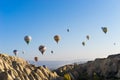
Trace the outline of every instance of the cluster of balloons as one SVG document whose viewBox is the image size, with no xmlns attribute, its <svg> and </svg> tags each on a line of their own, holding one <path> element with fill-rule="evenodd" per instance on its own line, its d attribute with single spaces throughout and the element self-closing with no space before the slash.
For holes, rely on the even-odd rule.
<svg viewBox="0 0 120 80">
<path fill-rule="evenodd" d="M 41 53 L 43 55 L 47 48 L 45 47 L 47 46 L 41 45 L 40 45 L 38 49 Z M 27 35 L 27 36 L 24 37 L 24 41 L 28 44 L 31 42 L 32 38 L 32 37 Z M 60 40 L 60 36 L 59 35 L 55 35 L 54 38 L 54 39 L 56 42 L 57 44 Z M 18 50 L 13 50 L 14 55 L 16 56 L 18 54 Z M 34 60 L 37 61 L 38 61 L 38 57 L 34 57 Z M 24 54 L 24 51 L 21 52 Z M 53 53 L 53 51 L 50 52 Z"/>
<path fill-rule="evenodd" d="M 19 51 L 15 49 L 16 50 L 13 50 L 14 55 L 17 56 L 17 55 L 19 52 Z M 22 55 L 23 54 L 26 52 L 22 51 Z"/>
<path fill-rule="evenodd" d="M 40 45 L 38 49 L 41 53 L 43 55 L 47 48 L 45 47 L 47 46 L 41 45 Z M 31 36 L 27 35 L 24 37 L 24 41 L 28 44 L 31 42 L 32 38 Z M 54 38 L 54 39 L 57 44 L 60 40 L 61 39 L 59 35 L 55 35 Z M 108 30 L 107 31 L 107 27 L 101 27 L 102 31 L 106 34 Z M 14 55 L 16 56 L 18 54 L 18 50 L 13 50 Z M 86 39 L 89 40 L 90 38 L 90 36 L 88 35 L 86 35 Z M 37 63 L 38 60 L 38 57 L 34 57 L 34 59 Z M 82 45 L 85 46 L 85 42 L 83 40 Z M 68 32 L 71 30 L 67 29 L 67 33 Z M 24 51 L 21 52 L 24 54 Z M 53 53 L 53 51 L 50 52 Z M 115 43 L 114 44 L 115 46 Z"/>
<path fill-rule="evenodd" d="M 32 37 L 27 35 L 27 36 L 24 37 L 25 42 L 28 44 L 29 44 L 32 39 Z M 14 49 L 16 50 L 13 50 L 14 55 L 16 56 L 18 54 L 18 50 Z M 24 54 L 24 51 L 21 52 Z"/>
<path fill-rule="evenodd" d="M 101 27 L 102 31 L 106 34 L 108 30 L 107 27 Z M 87 35 L 86 38 L 88 40 L 91 38 L 89 37 L 91 36 Z M 82 45 L 85 46 L 85 42 L 83 40 Z M 114 44 L 115 46 L 115 43 Z"/>
<path fill-rule="evenodd" d="M 89 40 L 90 38 L 89 34 L 88 36 L 87 34 L 86 39 Z M 84 42 L 83 40 L 82 45 L 85 46 L 85 41 Z"/>
</svg>

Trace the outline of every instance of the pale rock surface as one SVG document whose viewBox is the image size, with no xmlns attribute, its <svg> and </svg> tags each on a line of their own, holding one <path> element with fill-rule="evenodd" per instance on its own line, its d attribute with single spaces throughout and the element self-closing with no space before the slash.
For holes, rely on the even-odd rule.
<svg viewBox="0 0 120 80">
<path fill-rule="evenodd" d="M 57 72 L 54 72 L 50 71 L 47 67 L 45 68 L 41 66 L 37 67 L 34 65 L 30 64 L 25 60 L 17 57 L 6 55 L 8 54 L 0 54 L 0 80 L 63 80 L 55 73 Z"/>
</svg>

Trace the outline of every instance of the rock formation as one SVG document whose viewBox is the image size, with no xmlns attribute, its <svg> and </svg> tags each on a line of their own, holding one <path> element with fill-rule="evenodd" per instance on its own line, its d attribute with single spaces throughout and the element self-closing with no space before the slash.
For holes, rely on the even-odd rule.
<svg viewBox="0 0 120 80">
<path fill-rule="evenodd" d="M 76 63 L 68 65 L 63 66 L 53 71 L 50 71 L 47 67 L 41 66 L 37 67 L 34 65 L 30 64 L 26 61 L 23 59 L 16 57 L 11 56 L 4 54 L 0 54 L 0 80 L 120 80 L 120 54 L 112 55 L 111 55 L 106 58 L 98 58 L 93 61 L 89 61 L 85 63 L 81 64 L 76 64 Z"/>
<path fill-rule="evenodd" d="M 58 70 L 54 70 L 56 71 L 58 75 L 65 76 L 67 73 L 67 77 L 68 77 L 68 73 L 71 78 L 71 80 L 120 80 L 120 54 L 114 54 L 116 55 L 111 55 L 106 58 L 98 58 L 93 61 L 89 61 L 83 64 L 73 65 L 75 64 L 71 65 L 66 65 L 57 69 Z"/>
<path fill-rule="evenodd" d="M 11 56 L 4 54 L 0 54 L 0 80 L 63 80 L 55 73 L 57 72 L 51 72 L 47 67 L 45 68 L 41 66 L 37 67 L 34 65 L 30 64 L 26 61 L 23 59 L 16 57 Z"/>
</svg>

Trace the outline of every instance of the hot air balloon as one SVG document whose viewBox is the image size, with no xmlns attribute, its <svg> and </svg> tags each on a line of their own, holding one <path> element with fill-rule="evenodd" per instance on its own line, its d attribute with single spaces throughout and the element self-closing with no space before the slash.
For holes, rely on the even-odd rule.
<svg viewBox="0 0 120 80">
<path fill-rule="evenodd" d="M 13 50 L 14 55 L 16 56 L 18 52 L 18 50 Z"/>
<path fill-rule="evenodd" d="M 38 60 L 38 57 L 34 57 L 34 59 L 37 63 Z"/>
<path fill-rule="evenodd" d="M 47 68 L 46 65 L 43 65 L 44 68 Z"/>
<path fill-rule="evenodd" d="M 53 51 L 50 52 L 53 54 Z"/>
<path fill-rule="evenodd" d="M 90 37 L 89 36 L 88 34 L 86 37 L 88 41 Z"/>
<path fill-rule="evenodd" d="M 23 54 L 26 52 L 22 51 L 22 55 Z"/>
<path fill-rule="evenodd" d="M 106 34 L 108 30 L 107 27 L 103 27 L 101 28 L 104 33 Z"/>
<path fill-rule="evenodd" d="M 82 45 L 85 46 L 85 42 L 82 42 Z"/>
<path fill-rule="evenodd" d="M 59 35 L 55 35 L 54 38 L 54 40 L 58 43 L 60 39 L 60 36 Z"/>
<path fill-rule="evenodd" d="M 116 45 L 116 43 L 113 44 Z"/>
<path fill-rule="evenodd" d="M 69 32 L 69 29 L 67 29 L 67 32 Z"/>
<path fill-rule="evenodd" d="M 43 56 L 43 54 L 46 50 L 46 47 L 44 45 L 40 45 L 39 48 L 39 50 L 42 54 Z"/>
<path fill-rule="evenodd" d="M 32 39 L 32 37 L 30 36 L 25 36 L 24 39 L 27 44 L 29 44 L 29 43 Z"/>
</svg>

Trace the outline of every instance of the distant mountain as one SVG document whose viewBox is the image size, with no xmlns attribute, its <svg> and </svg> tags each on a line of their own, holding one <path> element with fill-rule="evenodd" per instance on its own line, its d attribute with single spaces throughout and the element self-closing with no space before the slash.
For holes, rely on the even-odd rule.
<svg viewBox="0 0 120 80">
<path fill-rule="evenodd" d="M 69 64 L 78 63 L 78 64 L 86 62 L 87 61 L 81 61 L 77 62 L 78 60 L 73 60 L 69 61 L 37 61 L 39 62 L 31 61 L 27 61 L 31 64 L 33 64 L 37 66 L 41 66 L 45 65 L 46 66 L 50 69 L 52 69 L 50 70 L 56 69 L 62 66 Z M 76 61 L 76 62 L 75 62 L 75 61 Z"/>
</svg>

